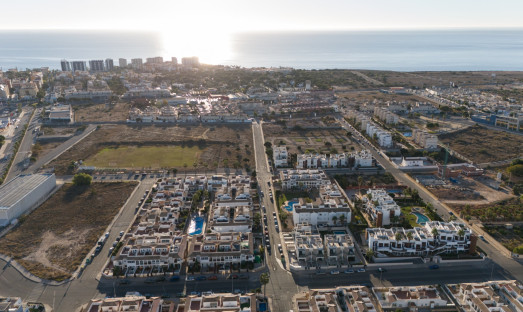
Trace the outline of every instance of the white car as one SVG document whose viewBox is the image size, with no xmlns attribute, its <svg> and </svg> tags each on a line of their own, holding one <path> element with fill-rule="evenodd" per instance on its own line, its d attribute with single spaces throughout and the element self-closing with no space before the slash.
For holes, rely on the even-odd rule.
<svg viewBox="0 0 523 312">
<path fill-rule="evenodd" d="M 340 271 L 338 270 L 331 270 L 330 273 L 331 275 L 335 275 L 340 274 Z"/>
</svg>

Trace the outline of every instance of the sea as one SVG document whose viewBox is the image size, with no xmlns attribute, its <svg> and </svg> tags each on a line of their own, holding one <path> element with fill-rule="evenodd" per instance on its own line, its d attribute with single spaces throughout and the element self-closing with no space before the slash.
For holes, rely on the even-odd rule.
<svg viewBox="0 0 523 312">
<path fill-rule="evenodd" d="M 216 45 L 208 46 L 202 38 L 200 61 L 204 63 L 250 67 L 291 67 L 303 69 L 357 69 L 409 71 L 523 71 L 523 29 L 445 29 L 447 30 L 359 31 L 278 32 L 261 32 L 239 33 L 228 36 Z M 118 58 L 127 58 L 163 56 L 165 60 L 170 60 L 171 56 L 181 57 L 190 55 L 182 55 L 186 44 L 182 39 L 177 43 L 175 32 L 168 48 L 165 42 L 165 35 L 152 32 L 93 31 L 0 31 L 0 67 L 4 70 L 11 68 L 23 69 L 27 68 L 48 67 L 52 69 L 60 69 L 60 59 L 75 60 L 84 60 L 113 58 L 116 66 Z"/>
</svg>

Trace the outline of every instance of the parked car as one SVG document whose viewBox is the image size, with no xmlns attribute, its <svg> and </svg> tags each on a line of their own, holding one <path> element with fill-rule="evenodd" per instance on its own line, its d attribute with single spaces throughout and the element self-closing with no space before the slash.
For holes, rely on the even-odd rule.
<svg viewBox="0 0 523 312">
<path fill-rule="evenodd" d="M 439 269 L 439 265 L 435 264 L 430 266 L 429 265 L 429 269 L 433 270 L 438 269 Z"/>
<path fill-rule="evenodd" d="M 186 281 L 195 281 L 195 277 L 193 276 L 187 276 L 186 279 Z"/>
<path fill-rule="evenodd" d="M 355 272 L 353 269 L 348 269 L 343 272 L 346 274 L 351 274 Z"/>
<path fill-rule="evenodd" d="M 382 267 L 378 268 L 378 272 L 382 272 L 381 273 L 388 271 L 384 268 L 380 268 Z"/>
<path fill-rule="evenodd" d="M 367 271 L 363 268 L 360 268 L 356 271 L 359 272 L 364 272 Z"/>
<path fill-rule="evenodd" d="M 216 280 L 219 278 L 215 275 L 212 275 L 208 277 L 207 280 Z"/>
<path fill-rule="evenodd" d="M 207 277 L 205 276 L 199 276 L 195 278 L 197 279 L 195 280 L 202 281 L 207 280 Z"/>
<path fill-rule="evenodd" d="M 232 275 L 231 274 L 227 276 L 227 279 L 238 279 L 238 275 L 235 275 L 237 274 Z"/>
<path fill-rule="evenodd" d="M 330 273 L 331 275 L 335 275 L 340 274 L 340 271 L 338 270 L 331 270 Z"/>
<path fill-rule="evenodd" d="M 326 273 L 320 270 L 318 270 L 314 273 L 317 275 L 325 275 Z"/>
<path fill-rule="evenodd" d="M 278 244 L 278 249 L 280 253 L 283 253 L 282 246 L 281 244 Z"/>
<path fill-rule="evenodd" d="M 124 231 L 120 231 L 119 236 L 122 237 L 124 235 Z"/>
<path fill-rule="evenodd" d="M 172 282 L 178 281 L 180 280 L 180 276 L 175 275 L 171 277 L 170 277 L 169 281 Z"/>
</svg>

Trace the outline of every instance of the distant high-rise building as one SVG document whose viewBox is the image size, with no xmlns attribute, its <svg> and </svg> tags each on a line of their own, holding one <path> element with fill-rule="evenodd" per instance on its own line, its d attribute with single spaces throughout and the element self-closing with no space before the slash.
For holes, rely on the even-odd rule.
<svg viewBox="0 0 523 312">
<path fill-rule="evenodd" d="M 110 71 L 114 69 L 114 63 L 113 59 L 108 58 L 108 59 L 105 60 L 105 70 Z"/>
<path fill-rule="evenodd" d="M 143 60 L 140 58 L 133 58 L 135 59 L 131 59 L 131 64 L 133 68 L 142 68 L 143 64 Z"/>
<path fill-rule="evenodd" d="M 119 58 L 119 67 L 127 67 L 127 59 L 123 58 Z"/>
<path fill-rule="evenodd" d="M 71 62 L 72 71 L 86 71 L 87 66 L 85 61 L 75 61 Z"/>
<path fill-rule="evenodd" d="M 148 64 L 159 64 L 163 63 L 163 57 L 151 57 L 153 58 L 147 58 L 146 61 Z"/>
<path fill-rule="evenodd" d="M 62 71 L 71 71 L 71 66 L 70 62 L 64 59 L 62 60 L 61 61 L 61 67 Z"/>
<path fill-rule="evenodd" d="M 176 64 L 177 66 L 178 62 L 176 57 L 173 57 L 172 56 L 171 61 L 175 66 Z"/>
<path fill-rule="evenodd" d="M 91 72 L 95 72 L 104 71 L 104 61 L 102 60 L 90 60 L 89 63 L 90 70 Z"/>
<path fill-rule="evenodd" d="M 183 57 L 182 60 L 182 64 L 185 66 L 198 66 L 199 64 L 199 58 L 195 56 L 191 57 Z"/>
</svg>

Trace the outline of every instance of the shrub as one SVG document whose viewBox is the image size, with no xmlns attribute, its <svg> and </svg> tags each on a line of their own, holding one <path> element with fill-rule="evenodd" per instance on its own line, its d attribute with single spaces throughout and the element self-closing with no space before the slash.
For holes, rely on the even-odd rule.
<svg viewBox="0 0 523 312">
<path fill-rule="evenodd" d="M 82 173 L 77 173 L 73 178 L 73 184 L 77 186 L 90 185 L 92 181 L 92 176 L 88 175 L 90 174 Z"/>
</svg>

